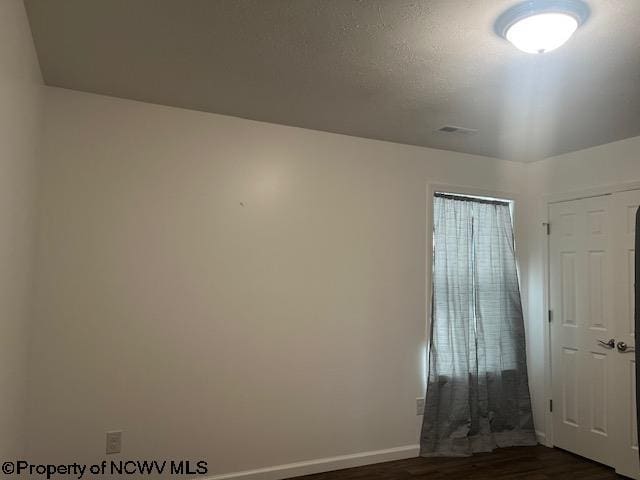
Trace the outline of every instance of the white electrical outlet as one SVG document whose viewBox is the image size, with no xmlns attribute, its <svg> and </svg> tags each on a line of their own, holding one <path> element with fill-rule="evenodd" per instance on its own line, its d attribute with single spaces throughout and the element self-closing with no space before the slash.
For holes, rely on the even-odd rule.
<svg viewBox="0 0 640 480">
<path fill-rule="evenodd" d="M 425 403 L 425 399 L 421 397 L 417 398 L 416 399 L 416 415 L 423 415 L 424 413 Z"/>
<path fill-rule="evenodd" d="M 121 453 L 122 447 L 122 431 L 112 431 L 110 432 L 106 432 L 106 454 L 116 454 Z"/>
</svg>

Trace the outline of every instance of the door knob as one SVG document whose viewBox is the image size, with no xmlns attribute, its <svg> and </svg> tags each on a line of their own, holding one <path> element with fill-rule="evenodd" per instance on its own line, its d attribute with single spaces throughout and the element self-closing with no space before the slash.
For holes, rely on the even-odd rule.
<svg viewBox="0 0 640 480">
<path fill-rule="evenodd" d="M 613 339 L 607 340 L 609 341 L 598 340 L 599 344 L 608 348 L 613 349 L 616 347 L 615 339 L 611 338 Z"/>
<path fill-rule="evenodd" d="M 624 342 L 620 341 L 619 343 L 618 341 L 617 347 L 618 351 L 622 353 L 633 352 L 635 352 L 635 348 L 634 347 L 630 347 Z"/>
</svg>

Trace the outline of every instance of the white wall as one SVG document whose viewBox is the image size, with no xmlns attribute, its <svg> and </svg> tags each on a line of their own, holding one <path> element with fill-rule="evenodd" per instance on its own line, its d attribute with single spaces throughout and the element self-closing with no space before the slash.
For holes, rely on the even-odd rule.
<svg viewBox="0 0 640 480">
<path fill-rule="evenodd" d="M 635 137 L 539 161 L 528 165 L 528 184 L 531 190 L 538 191 L 539 195 L 578 191 L 598 186 L 619 184 L 640 180 L 640 137 Z"/>
<path fill-rule="evenodd" d="M 526 261 L 528 272 L 524 287 L 528 303 L 529 338 L 540 340 L 529 342 L 529 368 L 532 373 L 530 384 L 536 393 L 535 414 L 537 421 L 537 429 L 544 431 L 544 425 L 541 420 L 547 411 L 546 403 L 540 393 L 544 391 L 544 369 L 546 358 L 542 340 L 545 334 L 546 314 L 544 310 L 545 260 L 543 246 L 547 240 L 541 223 L 547 219 L 546 205 L 543 197 L 547 195 L 587 190 L 598 187 L 640 181 L 640 136 L 547 159 L 527 165 L 527 199 L 524 205 L 528 212 L 525 216 L 529 221 L 523 237 L 523 244 L 527 253 Z"/>
<path fill-rule="evenodd" d="M 428 181 L 503 191 L 522 192 L 526 166 L 517 163 L 292 128 L 51 88 L 46 96 L 43 178 L 38 262 L 39 268 L 32 362 L 30 413 L 31 454 L 40 460 L 87 460 L 103 456 L 105 430 L 124 429 L 124 458 L 204 457 L 214 474 L 305 460 L 417 444 L 420 420 L 415 414 L 415 398 L 422 395 L 425 300 L 426 195 Z"/>
<path fill-rule="evenodd" d="M 29 322 L 34 229 L 35 225 L 36 173 L 36 147 L 38 143 L 41 112 L 42 83 L 23 3 L 18 0 L 3 0 L 0 4 L 0 289 L 0 459 L 13 459 L 24 453 L 24 432 L 27 366 L 27 330 Z"/>
</svg>

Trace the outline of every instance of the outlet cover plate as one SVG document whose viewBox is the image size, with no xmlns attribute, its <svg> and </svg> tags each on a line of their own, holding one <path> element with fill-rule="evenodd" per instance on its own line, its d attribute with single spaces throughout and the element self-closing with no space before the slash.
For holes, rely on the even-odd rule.
<svg viewBox="0 0 640 480">
<path fill-rule="evenodd" d="M 122 431 L 111 431 L 106 433 L 106 453 L 108 455 L 121 453 L 122 447 Z"/>
</svg>

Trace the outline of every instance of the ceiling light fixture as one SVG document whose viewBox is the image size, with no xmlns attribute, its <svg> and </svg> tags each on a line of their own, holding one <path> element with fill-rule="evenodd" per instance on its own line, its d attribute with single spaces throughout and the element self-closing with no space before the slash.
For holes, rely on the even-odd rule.
<svg viewBox="0 0 640 480">
<path fill-rule="evenodd" d="M 533 54 L 545 53 L 554 50 L 564 44 L 585 21 L 589 15 L 590 11 L 588 5 L 581 0 L 530 0 L 514 6 L 503 13 L 497 20 L 495 24 L 496 33 L 509 41 L 517 48 L 522 51 Z"/>
</svg>

